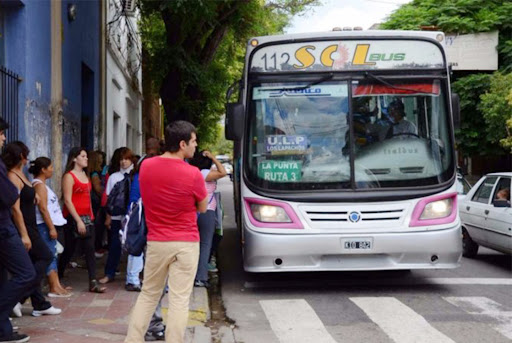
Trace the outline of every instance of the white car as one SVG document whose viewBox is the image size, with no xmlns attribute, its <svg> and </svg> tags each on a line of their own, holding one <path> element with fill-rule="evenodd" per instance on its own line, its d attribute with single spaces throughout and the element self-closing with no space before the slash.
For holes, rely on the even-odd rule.
<svg viewBox="0 0 512 343">
<path fill-rule="evenodd" d="M 479 245 L 508 254 L 512 254 L 512 211 L 510 199 L 510 194 L 512 175 L 510 172 L 488 174 L 481 178 L 463 199 L 459 199 L 459 211 L 461 220 L 463 239 L 463 255 L 467 257 L 473 257 L 477 254 Z"/>
</svg>

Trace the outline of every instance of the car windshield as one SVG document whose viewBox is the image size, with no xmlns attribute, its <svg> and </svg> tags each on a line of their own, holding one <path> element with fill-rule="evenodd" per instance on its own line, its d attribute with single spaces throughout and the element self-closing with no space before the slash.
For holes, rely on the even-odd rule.
<svg viewBox="0 0 512 343">
<path fill-rule="evenodd" d="M 247 151 L 249 180 L 263 188 L 291 190 L 408 187 L 438 184 L 447 180 L 453 175 L 452 146 L 448 115 L 440 80 L 427 80 L 422 82 L 396 81 L 384 84 L 378 80 L 365 81 L 330 81 L 307 88 L 293 89 L 306 83 L 255 83 L 251 89 L 249 136 Z M 353 171 L 351 167 L 351 153 L 354 161 Z M 350 121 L 349 110 L 351 106 L 353 115 Z M 352 142 L 350 132 L 351 126 L 353 130 Z M 351 183 L 352 173 L 355 179 Z"/>
</svg>

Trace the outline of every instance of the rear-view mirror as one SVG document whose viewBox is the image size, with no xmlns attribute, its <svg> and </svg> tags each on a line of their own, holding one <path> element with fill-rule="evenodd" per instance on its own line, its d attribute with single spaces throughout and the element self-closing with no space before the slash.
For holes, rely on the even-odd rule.
<svg viewBox="0 0 512 343">
<path fill-rule="evenodd" d="M 244 125 L 244 105 L 240 103 L 228 103 L 226 106 L 225 134 L 225 138 L 229 140 L 239 140 L 242 138 Z"/>
<path fill-rule="evenodd" d="M 460 129 L 460 98 L 458 94 L 454 93 L 452 93 L 451 97 L 452 111 L 454 128 L 458 129 L 459 127 Z"/>
</svg>

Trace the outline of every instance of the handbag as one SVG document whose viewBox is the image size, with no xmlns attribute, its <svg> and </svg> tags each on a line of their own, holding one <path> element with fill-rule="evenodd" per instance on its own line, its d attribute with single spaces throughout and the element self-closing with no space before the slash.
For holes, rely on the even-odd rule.
<svg viewBox="0 0 512 343">
<path fill-rule="evenodd" d="M 82 215 L 84 216 L 80 216 L 80 217 L 84 224 L 85 225 L 86 233 L 83 235 L 78 232 L 78 227 L 76 222 L 74 222 L 73 232 L 74 238 L 78 238 L 83 239 L 88 238 L 92 236 L 92 231 L 94 227 L 94 225 L 89 215 Z"/>
</svg>

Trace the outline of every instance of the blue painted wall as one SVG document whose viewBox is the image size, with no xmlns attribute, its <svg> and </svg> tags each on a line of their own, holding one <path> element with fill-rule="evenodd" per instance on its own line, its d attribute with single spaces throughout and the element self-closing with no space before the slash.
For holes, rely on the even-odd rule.
<svg viewBox="0 0 512 343">
<path fill-rule="evenodd" d="M 62 49 L 63 59 L 64 117 L 65 115 L 63 144 L 65 153 L 73 146 L 80 146 L 82 103 L 82 62 L 92 71 L 94 77 L 93 84 L 94 84 L 93 99 L 89 99 L 93 104 L 92 109 L 94 117 L 92 118 L 91 129 L 96 126 L 99 117 L 100 65 L 100 6 L 98 1 L 62 1 L 63 32 L 63 45 Z M 72 21 L 67 20 L 68 4 L 76 4 L 76 19 Z M 93 148 L 94 137 L 97 133 L 92 132 L 88 142 Z"/>
<path fill-rule="evenodd" d="M 6 7 L 0 9 L 4 16 L 4 66 L 20 75 L 23 80 L 19 85 L 19 139 L 25 142 L 32 151 L 30 157 L 45 156 L 52 157 L 51 148 L 51 114 L 50 110 L 51 96 L 51 5 L 50 0 L 14 0 Z M 91 126 L 97 127 L 99 115 L 100 67 L 100 10 L 99 1 L 74 1 L 77 7 L 76 21 L 69 21 L 67 14 L 69 1 L 62 1 L 62 24 L 63 32 L 62 61 L 63 95 L 64 99 L 63 152 L 65 156 L 72 146 L 80 145 L 82 102 L 82 64 L 86 65 L 94 75 L 91 105 L 93 114 Z M 93 131 L 90 138 L 94 143 L 94 135 L 98 134 Z M 67 162 L 65 157 L 63 163 Z"/>
</svg>

